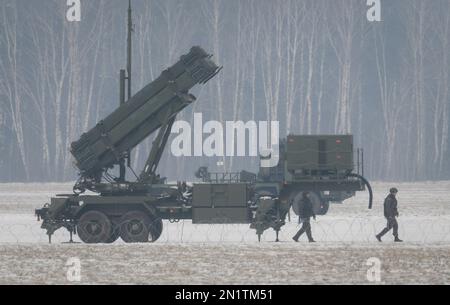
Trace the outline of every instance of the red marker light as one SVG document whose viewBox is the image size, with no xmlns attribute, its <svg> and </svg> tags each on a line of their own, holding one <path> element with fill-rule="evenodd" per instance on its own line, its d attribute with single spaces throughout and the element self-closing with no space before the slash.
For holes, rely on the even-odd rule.
<svg viewBox="0 0 450 305">
<path fill-rule="evenodd" d="M 336 139 L 336 144 L 341 144 L 342 142 L 339 138 L 337 141 Z"/>
</svg>

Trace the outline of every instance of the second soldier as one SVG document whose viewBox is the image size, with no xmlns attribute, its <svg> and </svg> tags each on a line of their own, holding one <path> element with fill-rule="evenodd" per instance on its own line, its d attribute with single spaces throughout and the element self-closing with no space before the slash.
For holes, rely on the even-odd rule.
<svg viewBox="0 0 450 305">
<path fill-rule="evenodd" d="M 316 216 L 313 209 L 313 205 L 309 197 L 309 192 L 303 192 L 302 197 L 299 203 L 299 221 L 302 225 L 301 229 L 297 233 L 292 239 L 297 243 L 299 239 L 305 232 L 307 236 L 310 243 L 314 243 L 315 242 L 312 236 L 312 232 L 311 228 L 310 219 L 312 217 L 316 220 Z"/>
</svg>

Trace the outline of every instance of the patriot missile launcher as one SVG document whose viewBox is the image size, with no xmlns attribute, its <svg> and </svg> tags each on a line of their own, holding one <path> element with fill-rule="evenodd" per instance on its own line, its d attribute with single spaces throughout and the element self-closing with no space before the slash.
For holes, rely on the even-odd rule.
<svg viewBox="0 0 450 305">
<path fill-rule="evenodd" d="M 145 242 L 157 240 L 162 232 L 162 218 L 170 220 L 192 218 L 192 213 L 188 197 L 182 197 L 179 185 L 168 185 L 155 173 L 177 115 L 197 99 L 188 91 L 198 84 L 205 84 L 221 70 L 212 60 L 211 56 L 199 47 L 193 47 L 188 54 L 182 56 L 177 63 L 162 73 L 160 77 L 145 87 L 127 102 L 122 104 L 119 108 L 71 145 L 71 152 L 75 159 L 75 165 L 80 169 L 80 177 L 74 188 L 74 195 L 64 195 L 51 199 L 51 203 L 35 212 L 43 221 L 42 228 L 46 229 L 49 239 L 58 228 L 65 227 L 72 234 L 76 232 L 84 243 L 104 243 L 113 242 L 120 237 L 127 242 Z M 128 152 L 156 131 L 158 132 L 148 159 L 137 181 L 131 183 L 120 177 L 112 178 L 108 171 L 123 162 Z M 88 190 L 99 195 L 82 195 Z"/>
<path fill-rule="evenodd" d="M 244 172 L 233 174 L 222 173 L 212 174 L 204 166 L 196 173 L 203 181 L 192 186 L 180 182 L 174 185 L 167 184 L 156 171 L 177 115 L 197 99 L 188 92 L 197 84 L 205 84 L 220 72 L 221 68 L 213 62 L 212 56 L 199 47 L 194 47 L 175 64 L 132 97 L 131 92 L 131 6 L 129 14 L 127 71 L 120 70 L 120 105 L 117 109 L 71 145 L 71 152 L 79 172 L 79 178 L 75 185 L 73 194 L 57 196 L 35 212 L 49 238 L 61 227 L 69 230 L 71 243 L 74 233 L 85 243 L 112 243 L 120 238 L 127 243 L 155 242 L 162 235 L 163 221 L 176 222 L 190 219 L 195 224 L 250 224 L 260 239 L 264 231 L 270 228 L 274 229 L 278 240 L 278 234 L 292 208 L 297 214 L 300 191 L 310 191 L 316 215 L 325 214 L 328 210 L 328 203 L 334 201 L 341 202 L 367 187 L 371 193 L 370 185 L 360 172 L 360 151 L 358 151 L 357 172 L 354 167 L 353 140 L 352 136 L 290 136 L 280 147 L 280 161 L 277 167 L 261 168 L 259 174 Z M 130 151 L 150 136 L 157 133 L 146 163 L 136 181 L 126 181 L 126 160 L 130 161 Z M 115 177 L 110 171 L 119 166 L 119 176 Z M 126 80 L 128 80 L 128 100 L 125 101 Z M 372 194 L 370 196 L 369 209 L 372 203 Z M 84 194 L 89 190 L 94 194 Z"/>
<path fill-rule="evenodd" d="M 194 47 L 188 54 L 181 57 L 180 61 L 170 68 L 163 72 L 161 76 L 144 88 L 96 126 L 71 145 L 71 152 L 76 161 L 76 165 L 80 170 L 82 181 L 76 186 L 82 190 L 86 187 L 95 191 L 103 176 L 107 171 L 126 157 L 128 151 L 136 146 L 157 130 L 161 130 L 170 133 L 170 129 L 177 114 L 190 104 L 195 101 L 195 97 L 188 92 L 197 84 L 204 84 L 218 73 L 220 69 L 212 61 L 207 53 L 199 47 Z M 146 169 L 140 177 L 140 181 L 153 178 L 157 163 L 157 154 L 154 155 L 155 160 L 149 160 Z M 165 139 L 165 134 L 161 140 Z"/>
</svg>

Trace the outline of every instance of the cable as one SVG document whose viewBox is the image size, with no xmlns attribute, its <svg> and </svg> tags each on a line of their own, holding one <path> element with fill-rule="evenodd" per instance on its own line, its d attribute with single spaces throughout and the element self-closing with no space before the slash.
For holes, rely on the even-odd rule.
<svg viewBox="0 0 450 305">
<path fill-rule="evenodd" d="M 373 193 L 372 188 L 370 184 L 367 179 L 362 176 L 358 174 L 350 173 L 352 174 L 348 174 L 348 177 L 354 177 L 359 179 L 367 186 L 369 193 L 369 209 L 372 209 L 373 203 Z"/>
</svg>

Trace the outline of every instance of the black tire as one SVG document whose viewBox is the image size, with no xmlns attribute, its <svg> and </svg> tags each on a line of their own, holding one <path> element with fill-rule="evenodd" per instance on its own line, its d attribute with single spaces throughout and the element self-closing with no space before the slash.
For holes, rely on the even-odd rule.
<svg viewBox="0 0 450 305">
<path fill-rule="evenodd" d="M 162 233 L 163 229 L 163 223 L 161 218 L 159 218 L 155 217 L 152 221 L 150 229 L 151 237 L 150 241 L 152 242 L 156 242 L 160 237 Z"/>
<path fill-rule="evenodd" d="M 321 216 L 326 215 L 329 209 L 329 202 L 325 201 L 322 197 L 320 193 L 316 192 L 309 192 L 309 197 L 311 201 L 313 206 L 313 210 L 316 215 Z M 302 197 L 302 192 L 299 192 L 292 195 L 291 194 L 290 201 L 292 202 L 292 206 L 293 210 L 296 215 L 299 215 L 299 209 L 298 205 Z"/>
<path fill-rule="evenodd" d="M 313 208 L 316 215 L 318 216 L 322 216 L 327 214 L 329 207 L 329 202 L 326 201 L 322 198 L 321 193 L 317 192 L 310 192 L 310 198 L 313 204 Z"/>
<path fill-rule="evenodd" d="M 127 213 L 121 218 L 119 228 L 120 232 L 120 236 L 124 242 L 129 243 L 145 243 L 150 241 L 151 236 L 150 232 L 152 221 L 148 215 L 140 211 L 132 211 Z"/>
<path fill-rule="evenodd" d="M 119 239 L 120 235 L 120 229 L 117 227 L 113 227 L 110 237 L 106 242 L 107 244 L 111 244 L 115 242 Z"/>
<path fill-rule="evenodd" d="M 327 214 L 330 206 L 330 203 L 326 201 L 322 201 L 322 204 L 319 210 L 319 214 L 316 215 L 320 215 L 322 216 Z"/>
<path fill-rule="evenodd" d="M 93 244 L 106 243 L 110 238 L 112 230 L 112 226 L 111 222 L 105 214 L 101 212 L 97 211 L 88 211 L 81 216 L 78 221 L 77 228 L 77 232 L 79 237 L 84 243 L 89 244 Z"/>
</svg>

